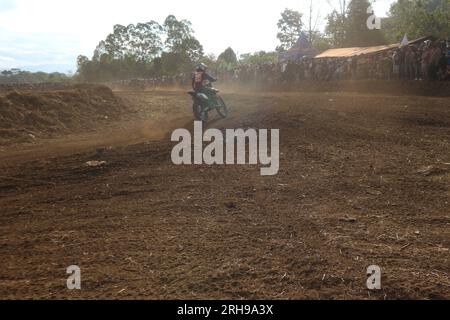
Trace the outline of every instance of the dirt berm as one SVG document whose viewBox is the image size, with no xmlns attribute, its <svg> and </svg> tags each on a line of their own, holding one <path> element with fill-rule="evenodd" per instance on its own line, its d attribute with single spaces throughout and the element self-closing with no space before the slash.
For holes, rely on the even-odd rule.
<svg viewBox="0 0 450 320">
<path fill-rule="evenodd" d="M 37 138 L 51 138 L 62 134 L 89 131 L 102 123 L 118 119 L 124 112 L 126 108 L 119 98 L 114 95 L 111 89 L 105 86 L 95 85 L 75 85 L 64 89 L 43 91 L 10 90 L 0 94 L 0 145 L 22 142 L 29 142 Z"/>
</svg>

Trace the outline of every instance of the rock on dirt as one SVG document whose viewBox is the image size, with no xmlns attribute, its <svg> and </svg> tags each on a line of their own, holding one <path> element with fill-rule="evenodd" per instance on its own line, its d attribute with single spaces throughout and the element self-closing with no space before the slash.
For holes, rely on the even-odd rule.
<svg viewBox="0 0 450 320">
<path fill-rule="evenodd" d="M 423 167 L 418 170 L 417 173 L 426 176 L 438 175 L 445 174 L 449 172 L 450 172 L 450 163 L 442 163 L 440 164 L 436 164 Z"/>
<path fill-rule="evenodd" d="M 86 164 L 86 166 L 91 167 L 98 167 L 106 165 L 108 163 L 105 161 L 87 161 Z"/>
</svg>

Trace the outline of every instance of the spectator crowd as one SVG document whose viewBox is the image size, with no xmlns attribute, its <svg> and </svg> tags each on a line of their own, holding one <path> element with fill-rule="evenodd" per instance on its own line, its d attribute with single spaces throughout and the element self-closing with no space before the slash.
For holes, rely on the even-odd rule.
<svg viewBox="0 0 450 320">
<path fill-rule="evenodd" d="M 368 79 L 379 80 L 430 80 L 440 81 L 449 79 L 449 48 L 447 42 L 443 41 L 428 41 L 370 54 L 349 57 L 329 58 L 301 58 L 300 60 L 274 63 L 268 62 L 256 64 L 241 64 L 236 67 L 225 70 L 210 70 L 221 82 L 277 84 L 288 84 L 297 83 L 305 80 L 320 81 L 345 80 L 364 80 Z M 182 73 L 174 76 L 165 76 L 154 78 L 117 81 L 113 84 L 124 85 L 138 88 L 180 86 L 189 86 L 191 82 L 191 73 Z"/>
</svg>

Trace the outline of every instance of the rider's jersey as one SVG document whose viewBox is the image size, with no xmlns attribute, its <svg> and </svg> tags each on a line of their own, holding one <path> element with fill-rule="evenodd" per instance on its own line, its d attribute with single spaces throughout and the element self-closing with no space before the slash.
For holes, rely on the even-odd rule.
<svg viewBox="0 0 450 320">
<path fill-rule="evenodd" d="M 214 81 L 215 81 L 215 79 L 204 71 L 195 71 L 192 78 L 192 86 L 195 91 L 201 90 L 203 87 L 203 83 L 205 80 Z"/>
</svg>

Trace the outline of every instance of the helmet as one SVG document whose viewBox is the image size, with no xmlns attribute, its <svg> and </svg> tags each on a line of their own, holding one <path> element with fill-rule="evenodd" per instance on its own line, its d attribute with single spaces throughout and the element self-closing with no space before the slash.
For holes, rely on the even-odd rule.
<svg viewBox="0 0 450 320">
<path fill-rule="evenodd" d="M 209 68 L 203 63 L 202 63 L 197 66 L 197 70 L 205 71 Z"/>
</svg>

